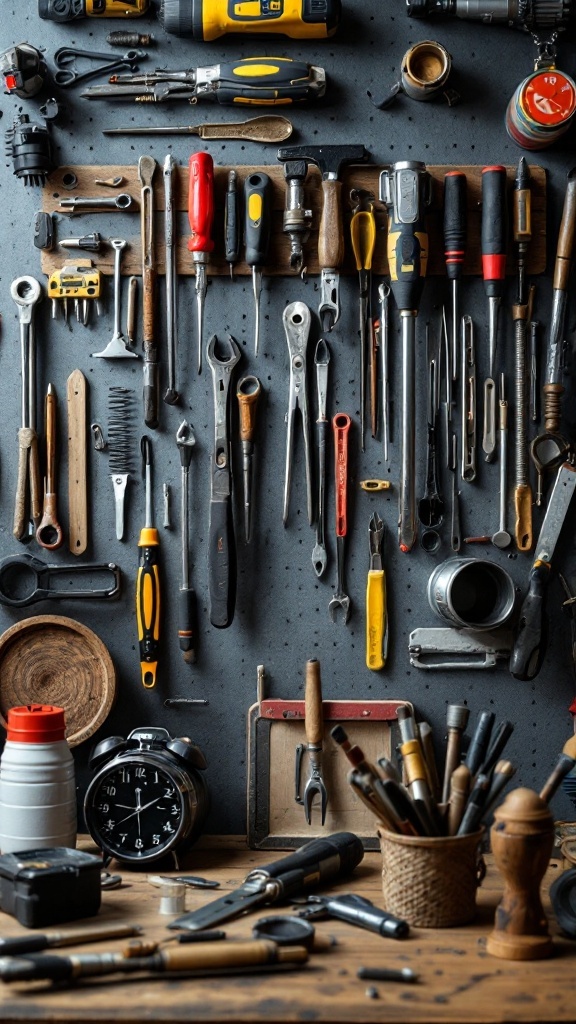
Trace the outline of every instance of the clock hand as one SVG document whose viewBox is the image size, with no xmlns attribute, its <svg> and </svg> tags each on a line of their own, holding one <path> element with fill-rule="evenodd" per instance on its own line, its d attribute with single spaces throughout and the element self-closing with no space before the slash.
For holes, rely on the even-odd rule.
<svg viewBox="0 0 576 1024">
<path fill-rule="evenodd" d="M 122 824 L 130 818 L 142 812 L 160 801 L 164 798 L 162 796 L 157 798 L 142 806 L 138 806 L 132 813 L 127 816 L 119 822 L 117 823 L 117 827 Z"/>
</svg>

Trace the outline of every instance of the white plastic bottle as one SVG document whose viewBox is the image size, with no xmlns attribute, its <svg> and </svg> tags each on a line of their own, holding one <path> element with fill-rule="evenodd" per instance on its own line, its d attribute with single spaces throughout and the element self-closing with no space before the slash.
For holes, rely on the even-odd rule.
<svg viewBox="0 0 576 1024">
<path fill-rule="evenodd" d="M 47 705 L 33 704 L 9 709 L 7 717 L 7 738 L 0 762 L 0 851 L 4 853 L 59 846 L 74 848 L 76 844 L 76 796 L 74 761 L 65 737 L 64 709 Z"/>
</svg>

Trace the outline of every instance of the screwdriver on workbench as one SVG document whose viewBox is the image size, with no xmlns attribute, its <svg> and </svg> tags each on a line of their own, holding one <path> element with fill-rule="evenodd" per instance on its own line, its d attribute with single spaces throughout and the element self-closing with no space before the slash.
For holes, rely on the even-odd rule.
<svg viewBox="0 0 576 1024">
<path fill-rule="evenodd" d="M 496 451 L 496 396 L 495 375 L 499 312 L 505 283 L 507 242 L 506 169 L 502 166 L 489 166 L 482 169 L 482 203 L 481 244 L 482 266 L 485 292 L 489 303 L 489 373 L 484 383 L 484 422 L 483 445 L 486 461 L 490 462 L 494 459 Z"/>
<path fill-rule="evenodd" d="M 254 172 L 245 179 L 244 194 L 245 223 L 244 228 L 245 250 L 245 260 L 252 270 L 252 279 L 255 307 L 255 354 L 258 355 L 260 326 L 260 298 L 262 282 L 262 269 L 267 261 L 270 242 L 272 185 L 270 177 L 262 172 Z"/>
<path fill-rule="evenodd" d="M 452 297 L 451 366 L 453 382 L 458 380 L 459 329 L 460 325 L 459 304 L 459 282 L 461 278 L 466 251 L 467 229 L 467 176 L 460 170 L 446 172 L 444 186 L 444 234 L 446 273 L 451 283 Z"/>
<path fill-rule="evenodd" d="M 188 218 L 191 231 L 191 237 L 188 242 L 188 249 L 192 252 L 195 269 L 195 286 L 197 306 L 198 358 L 198 373 L 201 373 L 202 363 L 204 308 L 207 289 L 207 277 L 206 270 L 210 254 L 215 249 L 212 234 L 214 215 L 214 170 L 212 157 L 206 151 L 190 155 L 189 164 Z"/>
<path fill-rule="evenodd" d="M 257 407 L 262 388 L 259 379 L 253 375 L 249 375 L 240 380 L 237 387 L 237 398 L 239 407 L 240 429 L 240 438 L 242 445 L 244 497 L 244 534 L 246 543 L 250 543 L 252 528 L 252 508 L 254 448 L 254 438 Z"/>
<path fill-rule="evenodd" d="M 155 687 L 158 658 L 160 629 L 160 614 L 161 608 L 159 570 L 159 534 L 153 523 L 152 482 L 152 446 L 149 438 L 145 435 L 141 439 L 142 464 L 145 477 L 145 525 L 141 531 L 138 544 L 140 551 L 136 591 L 136 606 L 142 682 L 145 688 Z"/>
<path fill-rule="evenodd" d="M 360 410 L 361 432 L 361 450 L 365 451 L 365 419 L 367 363 L 369 324 L 371 269 L 376 237 L 376 225 L 373 207 L 374 197 L 372 192 L 361 189 L 353 189 L 350 194 L 350 199 L 353 205 L 353 214 L 350 225 L 352 247 L 359 276 L 359 316 L 361 357 L 360 378 Z"/>
</svg>

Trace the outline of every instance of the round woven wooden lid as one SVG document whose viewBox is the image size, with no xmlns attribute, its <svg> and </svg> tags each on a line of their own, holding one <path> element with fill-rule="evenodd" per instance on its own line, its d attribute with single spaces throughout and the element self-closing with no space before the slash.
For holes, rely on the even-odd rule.
<svg viewBox="0 0 576 1024">
<path fill-rule="evenodd" d="M 77 746 L 92 736 L 108 716 L 116 696 L 116 675 L 111 657 L 105 645 L 91 629 L 73 619 L 56 615 L 42 615 L 28 618 L 12 626 L 0 636 L 0 722 L 5 729 L 7 712 L 12 707 L 35 703 L 56 705 L 64 709 L 67 741 L 71 747 Z"/>
</svg>

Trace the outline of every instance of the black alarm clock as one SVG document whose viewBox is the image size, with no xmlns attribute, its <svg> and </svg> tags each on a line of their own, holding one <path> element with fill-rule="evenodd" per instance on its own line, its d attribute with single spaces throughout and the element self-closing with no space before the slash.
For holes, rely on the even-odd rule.
<svg viewBox="0 0 576 1024">
<path fill-rule="evenodd" d="M 207 815 L 209 804 L 208 791 L 201 771 L 208 766 L 200 749 L 186 737 L 172 738 L 165 728 L 151 728 L 134 729 L 127 738 L 111 737 L 97 744 L 90 757 L 89 767 L 97 770 L 85 794 L 84 810 L 87 827 L 93 839 L 106 855 L 134 865 L 147 865 L 171 853 L 175 859 L 198 838 Z"/>
</svg>

